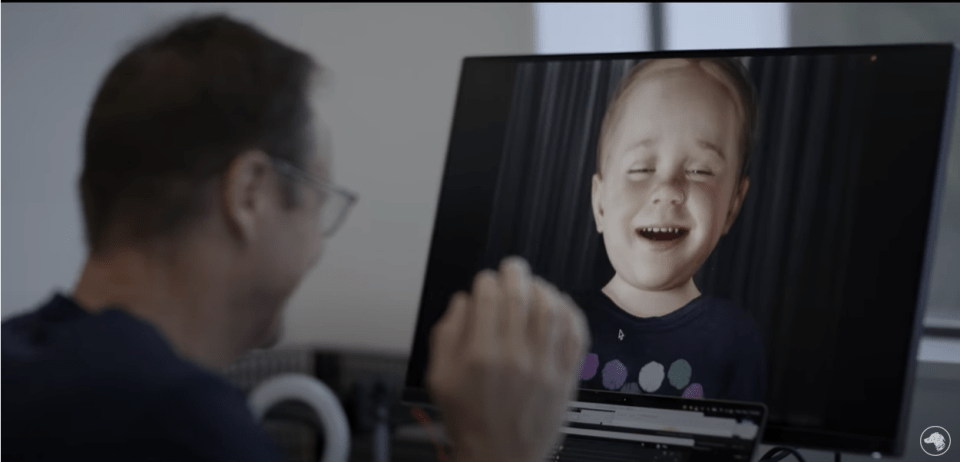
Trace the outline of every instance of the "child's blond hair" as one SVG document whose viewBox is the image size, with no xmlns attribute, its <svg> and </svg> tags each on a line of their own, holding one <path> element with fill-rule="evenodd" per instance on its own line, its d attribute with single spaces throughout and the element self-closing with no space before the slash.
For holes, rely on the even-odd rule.
<svg viewBox="0 0 960 462">
<path fill-rule="evenodd" d="M 714 64 L 730 82 L 723 82 L 724 86 L 731 86 L 740 107 L 742 127 L 738 141 L 740 146 L 741 160 L 740 178 L 747 176 L 754 146 L 756 140 L 757 124 L 759 117 L 758 96 L 746 66 L 737 58 L 720 57 L 722 58 L 681 58 L 697 65 Z M 621 81 L 606 110 L 601 126 L 597 151 L 596 174 L 602 177 L 602 165 L 605 154 L 605 145 L 622 113 L 626 96 L 639 79 L 645 69 L 662 59 L 648 59 L 636 64 Z"/>
</svg>

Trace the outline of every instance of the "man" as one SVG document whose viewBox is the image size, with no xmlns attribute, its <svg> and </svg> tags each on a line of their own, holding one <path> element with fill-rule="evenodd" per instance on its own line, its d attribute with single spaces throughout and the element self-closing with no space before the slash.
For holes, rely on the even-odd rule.
<svg viewBox="0 0 960 462">
<path fill-rule="evenodd" d="M 247 409 L 244 397 L 216 373 L 248 350 L 277 342 L 283 304 L 321 255 L 324 242 L 340 225 L 354 196 L 329 182 L 328 139 L 315 135 L 307 93 L 319 71 L 309 56 L 269 38 L 253 27 L 220 15 L 188 19 L 139 42 L 111 68 L 95 97 L 85 130 L 83 168 L 80 185 L 89 255 L 72 295 L 58 294 L 35 311 L 2 323 L 3 460 L 82 460 L 275 461 L 281 458 Z M 479 274 L 470 294 L 458 293 L 433 333 L 428 385 L 442 412 L 459 462 L 541 460 L 547 455 L 575 387 L 577 368 L 588 341 L 584 321 L 568 297 L 532 276 L 522 260 L 506 260 L 499 271 Z"/>
</svg>

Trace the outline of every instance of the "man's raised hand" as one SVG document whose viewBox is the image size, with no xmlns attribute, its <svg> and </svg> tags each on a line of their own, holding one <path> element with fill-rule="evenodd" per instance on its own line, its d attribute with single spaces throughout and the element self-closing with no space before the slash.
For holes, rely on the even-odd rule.
<svg viewBox="0 0 960 462">
<path fill-rule="evenodd" d="M 487 270 L 477 274 L 471 293 L 454 294 L 446 313 L 432 331 L 427 383 L 432 398 L 442 411 L 448 434 L 453 444 L 457 462 L 521 462 L 542 461 L 556 443 L 569 401 L 575 396 L 578 380 L 578 370 L 589 343 L 589 334 L 583 314 L 570 298 L 548 283 L 532 275 L 526 261 L 513 256 L 502 263 L 499 272 Z"/>
</svg>

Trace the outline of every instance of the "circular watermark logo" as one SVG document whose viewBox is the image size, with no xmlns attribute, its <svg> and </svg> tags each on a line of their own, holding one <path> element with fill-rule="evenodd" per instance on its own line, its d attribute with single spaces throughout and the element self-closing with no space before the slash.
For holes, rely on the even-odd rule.
<svg viewBox="0 0 960 462">
<path fill-rule="evenodd" d="M 921 435 L 921 447 L 925 453 L 931 456 L 941 456 L 947 453 L 950 447 L 951 439 L 949 434 L 943 427 L 935 426 L 931 426 L 924 430 Z"/>
</svg>

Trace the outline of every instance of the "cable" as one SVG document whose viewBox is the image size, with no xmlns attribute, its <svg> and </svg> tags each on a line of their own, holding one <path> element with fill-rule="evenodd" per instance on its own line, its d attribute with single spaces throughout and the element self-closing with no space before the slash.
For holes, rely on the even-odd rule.
<svg viewBox="0 0 960 462">
<path fill-rule="evenodd" d="M 778 462 L 792 454 L 799 462 L 805 462 L 804 458 L 800 454 L 799 452 L 792 448 L 784 447 L 774 447 L 763 456 L 760 458 L 759 462 Z"/>
<path fill-rule="evenodd" d="M 437 453 L 437 457 L 440 462 L 451 462 L 450 457 L 444 449 L 443 445 L 433 431 L 431 420 L 427 414 L 421 409 L 416 407 L 411 409 L 411 414 L 427 431 L 435 447 Z"/>
</svg>

